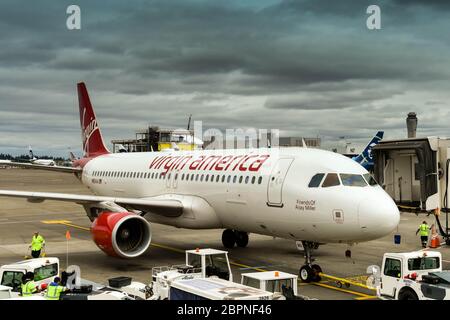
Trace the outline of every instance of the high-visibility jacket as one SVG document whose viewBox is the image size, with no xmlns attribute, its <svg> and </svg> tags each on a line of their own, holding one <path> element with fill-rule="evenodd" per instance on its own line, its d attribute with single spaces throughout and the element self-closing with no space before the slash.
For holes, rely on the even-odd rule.
<svg viewBox="0 0 450 320">
<path fill-rule="evenodd" d="M 22 295 L 23 297 L 28 296 L 32 296 L 33 293 L 37 291 L 35 282 L 32 280 L 31 280 L 27 282 L 26 283 L 21 285 L 22 293 Z"/>
<path fill-rule="evenodd" d="M 47 300 L 59 300 L 60 298 L 60 294 L 65 291 L 65 287 L 59 285 L 55 283 L 51 283 L 47 288 L 47 291 L 45 296 Z"/>
<path fill-rule="evenodd" d="M 31 244 L 31 248 L 33 251 L 37 251 L 42 249 L 43 244 L 45 244 L 45 242 L 44 238 L 40 235 L 37 236 L 37 237 L 33 235 Z"/>
<path fill-rule="evenodd" d="M 419 227 L 420 236 L 428 236 L 429 226 L 426 224 L 421 224 Z"/>
</svg>

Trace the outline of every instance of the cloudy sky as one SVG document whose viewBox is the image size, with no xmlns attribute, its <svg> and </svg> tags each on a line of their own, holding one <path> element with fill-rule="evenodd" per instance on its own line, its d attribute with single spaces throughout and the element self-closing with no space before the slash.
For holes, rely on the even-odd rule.
<svg viewBox="0 0 450 320">
<path fill-rule="evenodd" d="M 324 147 L 336 144 L 343 135 L 356 146 L 364 145 L 378 129 L 385 130 L 385 138 L 406 137 L 405 119 L 408 111 L 416 111 L 419 119 L 418 135 L 450 136 L 450 53 L 450 1 L 366 0 L 321 1 L 317 0 L 234 0 L 220 1 L 193 0 L 129 1 L 1 0 L 0 8 L 0 152 L 24 153 L 30 143 L 37 154 L 47 153 L 66 156 L 68 148 L 79 153 L 81 149 L 76 82 L 86 82 L 106 141 L 134 136 L 134 130 L 151 125 L 176 128 L 185 126 L 190 113 L 195 120 L 203 120 L 203 128 L 279 128 L 282 135 L 322 137 Z M 72 3 L 81 7 L 81 30 L 67 30 L 66 25 L 66 9 Z M 367 6 L 377 4 L 381 9 L 381 30 L 367 30 Z"/>
</svg>

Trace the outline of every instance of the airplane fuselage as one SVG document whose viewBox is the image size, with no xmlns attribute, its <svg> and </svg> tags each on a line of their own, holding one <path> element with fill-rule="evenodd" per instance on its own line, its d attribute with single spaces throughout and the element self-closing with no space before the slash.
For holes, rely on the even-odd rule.
<svg viewBox="0 0 450 320">
<path fill-rule="evenodd" d="M 271 149 L 215 150 L 137 153 L 122 153 L 102 155 L 87 162 L 83 169 L 82 182 L 98 195 L 119 197 L 175 199 L 183 202 L 185 210 L 180 217 L 167 217 L 149 212 L 144 215 L 147 221 L 185 228 L 198 229 L 225 228 L 295 240 L 305 240 L 326 243 L 339 242 L 352 243 L 374 239 L 387 235 L 399 224 L 399 214 L 396 205 L 386 192 L 378 185 L 351 186 L 343 185 L 343 178 L 339 174 L 346 174 L 356 178 L 369 174 L 359 164 L 341 155 L 323 150 L 299 148 Z M 324 187 L 327 174 L 338 174 L 339 180 L 337 185 Z M 309 186 L 314 175 L 324 173 L 321 185 L 314 187 Z"/>
</svg>

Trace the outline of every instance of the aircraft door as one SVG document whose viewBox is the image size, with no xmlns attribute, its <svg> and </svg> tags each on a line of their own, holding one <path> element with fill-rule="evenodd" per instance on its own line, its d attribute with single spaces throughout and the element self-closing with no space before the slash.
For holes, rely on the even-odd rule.
<svg viewBox="0 0 450 320">
<path fill-rule="evenodd" d="M 282 191 L 285 178 L 287 173 L 290 166 L 293 161 L 293 158 L 282 158 L 277 161 L 269 177 L 268 187 L 267 194 L 267 205 L 272 206 L 283 207 L 282 196 Z"/>
</svg>

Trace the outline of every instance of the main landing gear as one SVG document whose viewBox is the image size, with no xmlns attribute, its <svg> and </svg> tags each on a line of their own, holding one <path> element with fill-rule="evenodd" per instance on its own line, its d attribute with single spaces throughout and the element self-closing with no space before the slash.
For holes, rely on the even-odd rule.
<svg viewBox="0 0 450 320">
<path fill-rule="evenodd" d="M 313 250 L 318 248 L 318 244 L 313 242 L 306 241 L 302 241 L 303 246 L 305 255 L 305 264 L 300 268 L 299 273 L 299 278 L 304 282 L 313 282 L 311 281 L 317 282 L 321 280 L 320 274 L 322 270 L 320 266 L 316 264 L 311 263 L 315 260 L 311 258 L 311 254 Z"/>
<path fill-rule="evenodd" d="M 222 242 L 225 248 L 232 248 L 236 245 L 239 247 L 245 247 L 247 246 L 249 241 L 249 237 L 247 232 L 238 231 L 236 230 L 227 229 L 223 231 L 222 238 Z"/>
</svg>

